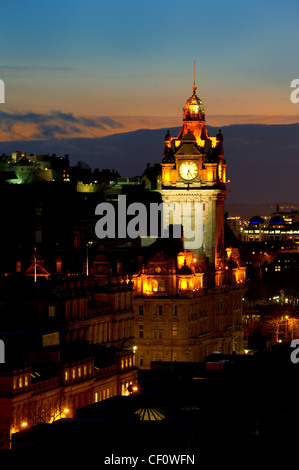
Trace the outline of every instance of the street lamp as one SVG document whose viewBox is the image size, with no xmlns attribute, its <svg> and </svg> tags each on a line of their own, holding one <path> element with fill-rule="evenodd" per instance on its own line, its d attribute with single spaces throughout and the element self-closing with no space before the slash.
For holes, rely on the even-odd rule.
<svg viewBox="0 0 299 470">
<path fill-rule="evenodd" d="M 89 246 L 91 246 L 93 242 L 89 241 L 86 246 L 87 247 L 86 254 L 86 275 L 89 276 L 89 257 L 88 252 Z"/>
<path fill-rule="evenodd" d="M 285 317 L 285 321 L 286 319 L 285 326 L 285 341 L 287 341 L 288 331 L 288 318 L 290 317 L 286 316 Z"/>
<path fill-rule="evenodd" d="M 137 347 L 135 344 L 133 347 L 133 365 L 136 366 L 136 355 Z"/>
<path fill-rule="evenodd" d="M 36 247 L 34 247 L 34 281 L 36 284 L 37 280 L 37 264 L 36 251 Z"/>
</svg>

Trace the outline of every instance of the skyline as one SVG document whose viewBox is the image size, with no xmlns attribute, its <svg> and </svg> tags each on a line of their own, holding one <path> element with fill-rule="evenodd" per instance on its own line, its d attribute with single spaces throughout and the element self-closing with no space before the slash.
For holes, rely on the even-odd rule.
<svg viewBox="0 0 299 470">
<path fill-rule="evenodd" d="M 202 100 L 207 112 L 207 124 L 215 126 L 236 123 L 285 123 L 298 122 L 299 105 L 291 102 L 291 81 L 299 76 L 297 56 L 297 15 L 299 6 L 291 0 L 285 3 L 265 1 L 261 4 L 256 1 L 244 6 L 232 0 L 223 4 L 218 0 L 210 4 L 193 2 L 186 7 L 181 0 L 159 3 L 155 0 L 150 5 L 134 1 L 123 3 L 117 0 L 112 6 L 89 0 L 84 3 L 66 0 L 62 5 L 56 0 L 46 4 L 31 0 L 26 5 L 17 0 L 1 7 L 4 20 L 0 35 L 3 46 L 0 77 L 5 83 L 5 103 L 0 105 L 0 137 L 2 141 L 54 137 L 96 137 L 143 128 L 179 127 L 184 103 L 190 95 L 193 82 L 193 65 L 195 60 L 197 94 Z"/>
</svg>

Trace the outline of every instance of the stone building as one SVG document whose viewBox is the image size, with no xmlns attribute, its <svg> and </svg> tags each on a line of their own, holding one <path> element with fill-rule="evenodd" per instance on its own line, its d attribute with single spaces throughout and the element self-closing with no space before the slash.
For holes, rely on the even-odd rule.
<svg viewBox="0 0 299 470">
<path fill-rule="evenodd" d="M 12 434 L 40 423 L 49 423 L 65 417 L 72 418 L 79 408 L 107 399 L 113 396 L 129 394 L 129 387 L 137 384 L 137 370 L 134 364 L 133 351 L 114 350 L 114 355 L 109 350 L 109 359 L 103 360 L 103 354 L 78 354 L 80 347 L 76 348 L 76 354 L 65 355 L 66 349 L 56 345 L 42 347 L 38 350 L 28 352 L 22 351 L 18 358 L 18 363 L 9 360 L 4 364 L 0 364 L 0 448 L 9 448 Z M 45 338 L 46 334 L 40 334 Z"/>
<path fill-rule="evenodd" d="M 210 137 L 205 124 L 205 110 L 194 85 L 192 95 L 187 101 L 183 111 L 183 124 L 178 137 L 172 137 L 168 131 L 165 137 L 164 157 L 162 161 L 162 185 L 160 191 L 163 203 L 173 210 L 163 211 L 163 237 L 169 226 L 179 226 L 182 233 L 182 250 L 166 254 L 157 246 L 157 252 L 146 258 L 139 272 L 133 276 L 134 290 L 135 332 L 138 365 L 142 368 L 149 368 L 152 361 L 203 361 L 208 354 L 215 350 L 221 349 L 224 353 L 243 352 L 242 307 L 242 298 L 244 294 L 246 269 L 242 264 L 237 250 L 225 246 L 224 237 L 224 204 L 226 193 L 226 163 L 224 159 L 223 138 L 221 131 L 214 137 Z M 187 205 L 189 209 L 188 217 L 184 218 Z"/>
<path fill-rule="evenodd" d="M 25 273 L 18 272 L 2 278 L 0 283 L 1 301 L 1 322 L 0 337 L 5 345 L 5 363 L 0 365 L 0 447 L 9 447 L 11 434 L 41 422 L 49 422 L 64 417 L 72 417 L 79 408 L 116 395 L 127 395 L 129 387 L 137 384 L 137 371 L 133 347 L 134 331 L 133 292 L 132 285 L 121 278 L 112 278 L 110 264 L 104 256 L 97 256 L 91 268 L 91 276 L 69 276 L 62 273 L 49 278 L 51 273 L 42 269 L 41 257 L 37 255 Z"/>
</svg>

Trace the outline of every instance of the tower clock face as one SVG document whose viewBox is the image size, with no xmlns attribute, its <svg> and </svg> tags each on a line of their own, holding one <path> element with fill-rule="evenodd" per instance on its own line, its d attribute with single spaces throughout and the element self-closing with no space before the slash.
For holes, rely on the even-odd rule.
<svg viewBox="0 0 299 470">
<path fill-rule="evenodd" d="M 190 180 L 194 179 L 197 175 L 198 171 L 198 168 L 196 163 L 191 161 L 185 161 L 187 162 L 183 162 L 180 166 L 179 171 L 181 177 L 186 180 Z"/>
</svg>

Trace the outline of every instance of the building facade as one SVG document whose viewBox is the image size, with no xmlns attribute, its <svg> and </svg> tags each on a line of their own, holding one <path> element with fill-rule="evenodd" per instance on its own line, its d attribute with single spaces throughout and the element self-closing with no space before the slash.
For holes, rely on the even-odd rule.
<svg viewBox="0 0 299 470">
<path fill-rule="evenodd" d="M 162 250 L 147 258 L 140 271 L 133 277 L 134 289 L 135 333 L 137 363 L 140 368 L 150 368 L 151 361 L 203 361 L 212 351 L 221 349 L 224 353 L 243 352 L 242 301 L 245 285 L 246 269 L 242 264 L 237 250 L 224 245 L 224 204 L 226 193 L 226 166 L 223 149 L 223 137 L 221 131 L 214 137 L 210 137 L 205 124 L 205 112 L 202 102 L 198 97 L 194 85 L 192 96 L 187 100 L 183 113 L 183 124 L 178 137 L 173 138 L 168 131 L 165 137 L 164 157 L 162 161 L 162 176 L 161 191 L 162 201 L 174 210 L 166 213 L 163 209 L 163 236 L 168 227 L 172 224 L 174 232 L 179 225 L 182 235 L 182 250 L 167 257 Z M 187 206 L 189 211 L 186 217 L 182 217 Z"/>
<path fill-rule="evenodd" d="M 8 365 L 1 367 L 0 380 L 0 448 L 9 448 L 11 435 L 16 432 L 26 429 L 40 423 L 49 423 L 62 418 L 72 418 L 79 408 L 104 400 L 117 395 L 129 395 L 129 387 L 137 384 L 137 370 L 134 364 L 133 351 L 116 353 L 113 362 L 105 366 L 99 366 L 95 361 L 94 357 L 87 357 L 65 361 L 61 357 L 58 350 L 54 353 L 48 351 L 48 362 L 32 364 L 24 369 Z M 38 355 L 46 357 L 47 351 Z M 52 361 L 55 356 L 57 361 Z"/>
</svg>

